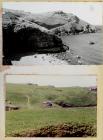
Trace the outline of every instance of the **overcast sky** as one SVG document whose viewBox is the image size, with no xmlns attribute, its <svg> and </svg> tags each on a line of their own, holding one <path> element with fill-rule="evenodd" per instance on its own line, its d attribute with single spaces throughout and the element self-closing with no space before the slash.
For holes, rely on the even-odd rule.
<svg viewBox="0 0 103 140">
<path fill-rule="evenodd" d="M 102 2 L 84 2 L 86 3 L 82 2 L 4 2 L 3 4 L 3 8 L 14 9 L 19 10 L 23 10 L 28 12 L 39 13 L 49 12 L 53 11 L 62 10 L 65 12 L 70 13 L 72 13 L 78 16 L 82 19 L 92 24 L 97 25 L 101 25 L 103 23 L 102 20 L 102 10 L 103 4 L 100 3 Z"/>
<path fill-rule="evenodd" d="M 31 83 L 41 85 L 53 85 L 59 87 L 64 87 L 79 86 L 85 87 L 92 86 L 96 86 L 96 76 L 81 76 L 77 75 L 79 76 L 70 75 L 72 76 L 68 75 L 69 76 L 65 75 L 60 75 L 62 76 L 58 75 L 59 76 L 51 75 L 7 75 L 6 78 L 6 82 L 9 83 Z"/>
</svg>

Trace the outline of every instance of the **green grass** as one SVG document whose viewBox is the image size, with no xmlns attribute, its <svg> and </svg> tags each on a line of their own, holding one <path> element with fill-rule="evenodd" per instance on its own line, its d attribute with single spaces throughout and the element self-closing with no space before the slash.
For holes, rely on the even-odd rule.
<svg viewBox="0 0 103 140">
<path fill-rule="evenodd" d="M 6 100 L 10 101 L 12 104 L 16 105 L 21 106 L 21 109 L 17 111 L 7 111 L 6 114 L 6 136 L 11 136 L 16 133 L 24 131 L 33 129 L 37 129 L 50 125 L 54 125 L 64 123 L 81 123 L 92 124 L 96 126 L 96 107 L 91 107 L 67 108 L 63 108 L 55 104 L 54 104 L 52 108 L 45 108 L 43 105 L 43 101 L 49 100 L 56 101 L 63 100 L 67 102 L 71 102 L 75 104 L 79 104 L 81 105 L 89 103 L 92 104 L 96 103 L 96 93 L 93 93 L 89 92 L 87 88 L 76 87 L 66 88 L 62 88 L 42 87 L 37 87 L 33 85 L 26 85 L 8 84 L 7 87 Z M 26 95 L 29 96 L 30 100 L 30 108 L 28 108 L 27 98 Z"/>
<path fill-rule="evenodd" d="M 36 108 L 35 110 L 23 110 L 7 112 L 6 117 L 6 135 L 8 135 L 8 136 L 15 133 L 24 131 L 31 129 L 35 129 L 50 125 L 52 125 L 64 123 L 71 123 L 69 122 L 78 123 L 84 123 L 84 122 L 88 124 L 96 124 L 96 108 L 82 108 L 64 109 L 61 108 L 57 109 L 58 108 L 41 109 Z"/>
<path fill-rule="evenodd" d="M 54 88 L 46 86 L 42 87 L 44 86 L 25 85 L 21 84 L 22 85 L 17 84 L 11 85 L 13 84 L 8 84 L 7 87 L 7 91 L 6 98 L 9 102 L 9 99 L 13 104 L 22 106 L 26 106 L 27 104 L 27 96 L 29 97 L 30 103 L 32 107 L 34 107 L 39 104 L 40 106 L 44 100 L 45 101 L 50 100 L 54 102 L 63 101 L 68 102 L 75 105 L 81 105 L 79 106 L 91 104 L 92 105 L 96 105 L 96 94 L 92 92 L 89 91 L 88 88 L 77 87 L 61 88 Z"/>
</svg>

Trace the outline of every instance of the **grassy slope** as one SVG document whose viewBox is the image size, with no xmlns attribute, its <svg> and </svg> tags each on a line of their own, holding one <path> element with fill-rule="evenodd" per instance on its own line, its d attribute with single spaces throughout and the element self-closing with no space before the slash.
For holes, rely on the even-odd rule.
<svg viewBox="0 0 103 140">
<path fill-rule="evenodd" d="M 52 100 L 53 102 L 58 101 L 63 101 L 71 103 L 76 105 L 80 104 L 81 106 L 87 104 L 91 104 L 95 105 L 96 103 L 96 94 L 94 93 L 89 92 L 88 88 L 77 87 L 61 88 L 56 88 L 43 86 L 25 85 L 19 85 L 13 84 L 15 85 L 9 84 L 7 87 L 7 96 L 6 94 L 7 100 L 9 100 L 14 104 L 16 104 L 21 106 L 25 106 L 29 103 L 27 102 L 28 98 L 26 97 L 29 97 L 31 107 L 35 107 L 37 105 L 41 106 L 41 105 L 43 101 Z"/>
<path fill-rule="evenodd" d="M 59 109 L 55 108 L 45 109 L 36 108 L 35 110 L 23 110 L 7 112 L 6 121 L 6 135 L 8 135 L 8 136 L 14 133 L 21 132 L 25 130 L 35 129 L 50 125 L 54 125 L 63 123 L 67 123 L 71 122 L 76 123 L 80 122 L 79 123 L 96 124 L 96 108 L 82 108 L 64 109 Z"/>
<path fill-rule="evenodd" d="M 53 106 L 53 108 L 45 108 L 42 106 L 42 102 L 49 99 L 54 100 L 61 98 L 65 100 L 65 99 L 69 99 L 69 97 L 74 97 L 72 96 L 78 97 L 80 98 L 84 93 L 84 95 L 88 94 L 88 90 L 85 88 L 56 88 L 40 87 L 36 87 L 35 89 L 33 85 L 15 85 L 9 84 L 7 87 L 7 100 L 11 101 L 14 104 L 21 105 L 19 106 L 26 107 L 16 111 L 6 112 L 6 135 L 11 135 L 12 133 L 24 131 L 24 130 L 40 128 L 48 125 L 55 124 L 63 123 L 76 122 L 85 123 L 83 122 L 90 124 L 88 123 L 96 124 L 96 109 L 95 107 L 83 108 L 72 108 L 68 109 L 62 108 L 56 105 Z M 28 95 L 30 98 L 30 108 L 28 108 L 27 99 L 25 95 Z M 92 96 L 93 98 L 86 99 L 89 101 L 93 101 L 90 99 L 93 99 L 94 101 L 94 96 Z M 59 94 L 59 98 L 58 97 Z"/>
</svg>

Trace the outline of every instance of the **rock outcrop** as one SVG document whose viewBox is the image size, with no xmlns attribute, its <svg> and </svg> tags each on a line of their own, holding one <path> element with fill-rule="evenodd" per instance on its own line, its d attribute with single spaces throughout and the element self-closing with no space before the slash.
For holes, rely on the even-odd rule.
<svg viewBox="0 0 103 140">
<path fill-rule="evenodd" d="M 57 53 L 61 52 L 61 53 L 69 49 L 69 47 L 63 44 L 62 39 L 63 41 L 63 36 L 73 35 L 81 33 L 94 33 L 98 31 L 101 32 L 101 27 L 94 26 L 82 20 L 78 17 L 77 16 L 72 14 L 73 13 L 66 13 L 62 11 L 57 11 L 40 14 L 34 14 L 26 12 L 14 10 L 9 10 L 5 9 L 3 13 L 3 64 L 11 64 L 11 60 L 18 60 L 23 56 L 32 55 L 30 54 L 39 53 Z"/>
<path fill-rule="evenodd" d="M 63 49 L 63 44 L 61 39 L 54 35 L 48 32 L 48 29 L 28 20 L 24 18 L 23 19 L 23 14 L 21 14 L 15 11 L 12 11 L 8 10 L 10 11 L 5 11 L 3 15 L 3 52 L 4 64 L 11 64 L 11 60 L 20 59 L 21 56 L 23 56 L 27 55 L 31 53 L 52 53 L 65 51 L 64 47 Z"/>
</svg>

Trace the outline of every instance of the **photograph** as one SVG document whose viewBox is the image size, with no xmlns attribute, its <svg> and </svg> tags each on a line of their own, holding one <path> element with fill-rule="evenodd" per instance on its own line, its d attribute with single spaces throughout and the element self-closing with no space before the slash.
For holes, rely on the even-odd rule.
<svg viewBox="0 0 103 140">
<path fill-rule="evenodd" d="M 2 16 L 2 30 L 3 34 L 2 35 L 3 45 L 2 64 L 5 65 L 102 65 L 103 63 L 103 41 L 102 43 L 103 35 L 103 23 L 102 18 L 103 14 L 102 10 L 103 2 L 3 2 L 2 9 L 3 7 Z"/>
<path fill-rule="evenodd" d="M 56 75 L 58 76 L 52 75 L 5 75 L 5 89 L 6 93 L 5 102 L 5 136 L 8 137 L 90 137 L 97 137 L 97 77 L 94 75 Z"/>
</svg>

